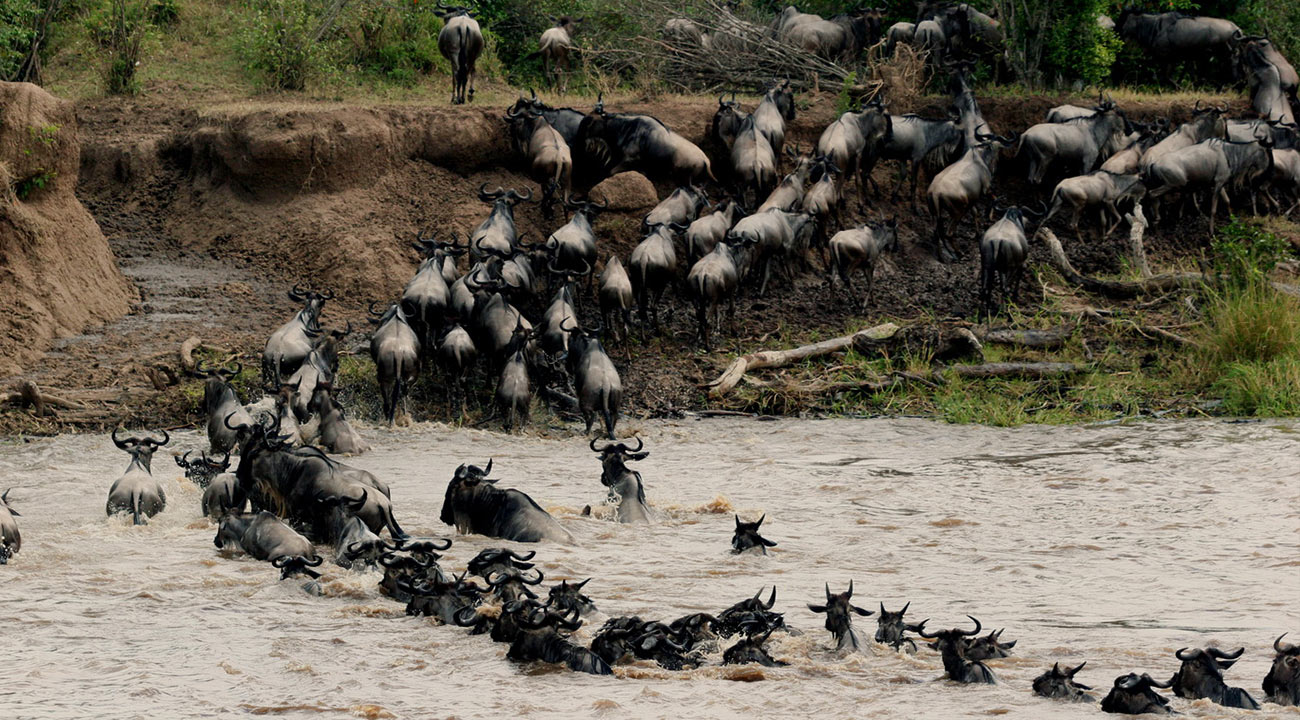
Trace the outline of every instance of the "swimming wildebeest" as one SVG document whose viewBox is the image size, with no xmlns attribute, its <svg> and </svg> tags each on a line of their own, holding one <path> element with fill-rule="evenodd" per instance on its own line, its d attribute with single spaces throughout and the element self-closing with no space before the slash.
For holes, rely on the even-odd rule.
<svg viewBox="0 0 1300 720">
<path fill-rule="evenodd" d="M 1086 661 L 1075 667 L 1062 670 L 1058 663 L 1054 663 L 1053 667 L 1036 678 L 1033 682 L 1034 692 L 1039 696 L 1076 702 L 1095 702 L 1096 698 L 1087 692 L 1093 688 L 1086 685 L 1079 684 L 1074 681 L 1074 676 L 1086 665 Z"/>
<path fill-rule="evenodd" d="M 244 552 L 255 559 L 269 561 L 281 571 L 281 580 L 297 574 L 303 574 L 316 579 L 320 575 L 309 568 L 320 566 L 323 560 L 317 554 L 311 542 L 267 510 L 254 514 L 228 514 L 222 518 L 213 544 L 218 548 Z"/>
<path fill-rule="evenodd" d="M 765 519 L 765 513 L 758 521 L 750 523 L 742 522 L 737 514 L 735 518 L 735 528 L 732 543 L 732 554 L 738 554 L 756 548 L 762 554 L 767 555 L 767 547 L 775 547 L 777 543 L 762 537 L 759 533 L 759 528 Z"/>
<path fill-rule="evenodd" d="M 1170 681 L 1175 694 L 1188 699 L 1206 698 L 1217 704 L 1229 707 L 1249 709 L 1259 709 L 1259 705 L 1244 689 L 1227 686 L 1223 678 L 1222 670 L 1231 667 L 1244 652 L 1244 647 L 1233 653 L 1226 652 L 1216 648 L 1198 649 L 1182 648 L 1175 653 L 1182 664 Z"/>
<path fill-rule="evenodd" d="M 1130 673 L 1116 678 L 1113 686 L 1101 703 L 1101 708 L 1104 712 L 1122 714 L 1175 714 L 1170 708 L 1168 699 L 1155 692 L 1153 688 L 1170 688 L 1170 683 L 1161 684 L 1145 673 L 1140 676 Z"/>
<path fill-rule="evenodd" d="M 881 601 L 879 608 L 880 612 L 877 618 L 877 630 L 874 637 L 875 642 L 887 645 L 896 650 L 903 650 L 905 645 L 907 653 L 914 653 L 918 650 L 915 641 L 905 636 L 906 631 L 916 632 L 924 626 L 924 621 L 916 624 L 905 623 L 904 616 L 910 606 L 910 601 L 898 611 L 887 611 Z"/>
<path fill-rule="evenodd" d="M 170 435 L 164 430 L 162 441 L 149 437 L 141 439 L 134 436 L 119 439 L 115 428 L 111 435 L 112 440 L 117 447 L 131 455 L 131 461 L 125 473 L 113 483 L 109 491 L 105 512 L 110 516 L 119 513 L 131 513 L 135 525 L 147 525 L 147 519 L 163 511 L 166 504 L 166 496 L 161 486 L 151 475 L 151 459 L 156 450 L 170 441 Z"/>
<path fill-rule="evenodd" d="M 873 611 L 863 609 L 850 603 L 853 592 L 853 583 L 851 579 L 848 588 L 844 593 L 834 595 L 830 592 L 828 582 L 825 588 L 826 604 L 822 605 L 808 604 L 809 609 L 815 613 L 826 613 L 825 627 L 837 642 L 837 650 L 849 649 L 856 651 L 861 650 L 861 643 L 852 627 L 851 613 L 866 617 L 872 615 Z"/>
<path fill-rule="evenodd" d="M 589 444 L 591 451 L 599 453 L 602 466 L 601 483 L 609 489 L 609 501 L 618 503 L 617 516 L 620 523 L 642 524 L 651 522 L 651 512 L 646 502 L 640 473 L 628 468 L 626 463 L 630 461 L 640 461 L 648 456 L 649 451 L 641 451 L 645 443 L 637 436 L 637 448 L 630 448 L 624 443 L 607 443 L 604 447 L 598 448 L 594 437 Z"/>
<path fill-rule="evenodd" d="M 1262 685 L 1266 697 L 1277 704 L 1287 706 L 1300 706 L 1300 646 L 1282 642 L 1285 633 L 1276 639 L 1273 645 L 1276 655 Z"/>
<path fill-rule="evenodd" d="M 497 480 L 488 478 L 492 468 L 491 459 L 485 468 L 464 464 L 457 469 L 447 488 L 440 516 L 442 523 L 455 526 L 461 533 L 472 533 L 521 542 L 536 542 L 547 540 L 570 543 L 574 538 L 528 495 L 516 489 L 503 490 L 494 486 Z"/>
<path fill-rule="evenodd" d="M 981 629 L 980 622 L 972 616 L 968 616 L 976 625 L 974 630 L 968 631 L 957 628 L 930 633 L 926 632 L 922 623 L 916 628 L 921 637 L 938 640 L 935 644 L 942 657 L 943 664 L 948 678 L 956 682 L 975 684 L 982 683 L 995 685 L 996 679 L 992 671 L 979 660 L 972 660 L 966 656 L 967 638 L 977 636 Z"/>
<path fill-rule="evenodd" d="M 12 489 L 7 489 L 0 497 L 0 565 L 6 564 L 11 557 L 21 550 L 21 535 L 14 517 L 22 517 L 9 503 L 8 496 Z"/>
</svg>

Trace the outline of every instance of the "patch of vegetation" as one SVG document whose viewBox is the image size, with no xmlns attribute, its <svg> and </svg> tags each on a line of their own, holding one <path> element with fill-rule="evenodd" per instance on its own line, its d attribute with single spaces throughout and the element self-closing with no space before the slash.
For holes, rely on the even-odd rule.
<svg viewBox="0 0 1300 720">
<path fill-rule="evenodd" d="M 34 193 L 43 190 L 52 185 L 57 176 L 57 172 L 48 170 L 40 170 L 35 174 L 19 180 L 14 185 L 13 190 L 18 199 L 25 201 Z"/>
</svg>

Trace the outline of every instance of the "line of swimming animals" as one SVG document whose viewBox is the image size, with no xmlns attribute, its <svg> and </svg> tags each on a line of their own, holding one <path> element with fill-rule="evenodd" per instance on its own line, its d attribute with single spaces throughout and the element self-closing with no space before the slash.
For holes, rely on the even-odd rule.
<svg viewBox="0 0 1300 720">
<path fill-rule="evenodd" d="M 799 633 L 786 625 L 783 613 L 775 612 L 776 587 L 764 602 L 761 591 L 716 614 L 695 613 L 667 622 L 625 615 L 608 619 L 585 648 L 571 637 L 597 606 L 583 591 L 591 579 L 554 585 L 543 603 L 534 589 L 544 581 L 543 573 L 530 562 L 536 555 L 498 547 L 482 550 L 459 575 L 448 575 L 438 563 L 453 540 L 409 537 L 392 518 L 390 509 L 375 518 L 364 511 L 372 494 L 363 492 L 359 500 L 344 495 L 321 498 L 329 511 L 325 529 L 305 527 L 307 534 L 332 539 L 337 563 L 344 568 L 383 567 L 380 592 L 406 605 L 406 613 L 461 627 L 510 645 L 508 659 L 557 663 L 581 672 L 610 676 L 616 664 L 645 659 L 671 671 L 704 666 L 722 639 L 739 638 L 722 652 L 722 664 L 786 665 L 764 647 L 774 632 Z M 903 619 L 911 603 L 892 613 L 880 602 L 878 613 L 853 604 L 853 581 L 843 593 L 833 594 L 826 584 L 824 603 L 808 604 L 809 610 L 822 615 L 838 651 L 866 650 L 851 618 L 877 616 L 876 642 L 900 652 L 915 653 L 920 649 L 912 633 L 941 656 L 946 678 L 957 683 L 994 684 L 998 679 L 984 661 L 1009 656 L 1017 641 L 1002 641 L 1002 629 L 981 636 L 982 622 L 970 615 L 974 629 L 927 630 L 928 619 L 912 624 Z M 204 488 L 203 511 L 220 522 L 213 545 L 229 554 L 243 553 L 281 569 L 281 579 L 303 575 L 314 579 L 305 588 L 312 591 L 322 560 L 313 541 L 267 509 L 251 513 L 224 504 L 211 495 L 236 491 L 227 483 L 215 482 L 229 466 L 229 458 L 189 461 L 188 456 L 176 458 L 188 477 Z M 1103 711 L 1123 714 L 1176 713 L 1158 689 L 1172 689 L 1180 698 L 1208 700 L 1227 707 L 1259 710 L 1259 703 L 1244 689 L 1227 685 L 1223 672 L 1244 655 L 1244 647 L 1231 652 L 1213 648 L 1181 648 L 1174 654 L 1182 665 L 1168 681 L 1162 683 L 1146 673 L 1120 675 L 1100 703 Z M 130 514 L 137 525 L 165 509 L 166 498 L 150 471 L 151 457 L 171 436 L 119 438 L 115 430 L 112 441 L 132 457 L 128 471 L 111 486 L 106 512 Z M 1285 706 L 1300 706 L 1300 646 L 1283 642 L 1284 634 L 1274 641 L 1275 658 L 1261 685 L 1267 700 Z M 1071 668 L 1055 664 L 1033 681 L 1033 691 L 1040 696 L 1077 702 L 1097 702 L 1091 688 L 1074 680 L 1087 661 Z M 5 564 L 22 546 L 8 490 L 0 498 L 0 564 Z M 764 518 L 748 524 L 736 516 L 731 552 L 765 552 L 777 544 L 758 534 Z M 466 529 L 450 507 L 456 484 L 487 478 L 493 464 L 484 468 L 462 464 L 450 484 L 442 521 Z M 616 443 L 599 450 L 603 462 L 645 458 L 640 439 L 635 449 Z M 507 531 L 486 534 L 513 539 Z M 645 501 L 636 472 L 640 504 Z M 391 539 L 378 537 L 386 527 Z"/>
</svg>

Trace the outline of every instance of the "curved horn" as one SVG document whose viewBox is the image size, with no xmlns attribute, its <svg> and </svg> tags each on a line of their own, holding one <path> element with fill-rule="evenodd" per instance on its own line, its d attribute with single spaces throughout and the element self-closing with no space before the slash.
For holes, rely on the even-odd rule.
<svg viewBox="0 0 1300 720">
<path fill-rule="evenodd" d="M 512 559 L 524 562 L 531 560 L 535 557 L 536 553 L 535 551 L 530 551 L 522 555 L 517 553 L 512 550 L 509 550 L 505 553 Z"/>
<path fill-rule="evenodd" d="M 1276 652 L 1283 654 L 1290 654 L 1296 652 L 1300 647 L 1298 646 L 1287 643 L 1281 643 L 1282 639 L 1289 633 L 1283 633 L 1273 642 L 1273 647 Z"/>
<path fill-rule="evenodd" d="M 1066 671 L 1066 676 L 1072 677 L 1085 667 L 1088 661 L 1084 661 L 1080 665 Z"/>
<path fill-rule="evenodd" d="M 535 586 L 540 584 L 543 582 L 544 576 L 541 570 L 534 568 L 536 574 L 536 578 L 531 580 L 526 577 L 522 574 L 518 576 L 521 583 L 528 585 Z"/>
<path fill-rule="evenodd" d="M 143 441 L 158 447 L 164 446 L 170 442 L 170 434 L 164 429 L 159 431 L 162 433 L 163 437 L 162 441 L 155 440 L 151 437 Z"/>
<path fill-rule="evenodd" d="M 773 607 L 776 600 L 777 593 L 777 589 L 774 584 L 769 598 L 765 605 L 766 609 L 770 609 Z"/>
<path fill-rule="evenodd" d="M 115 428 L 111 434 L 111 439 L 118 448 L 124 450 L 129 450 L 128 445 L 139 442 L 134 437 L 130 437 L 119 440 L 117 437 L 117 431 L 121 428 Z"/>
<path fill-rule="evenodd" d="M 1147 682 L 1152 686 L 1157 688 L 1166 689 L 1170 688 L 1172 685 L 1172 680 L 1164 683 L 1163 684 L 1153 678 L 1151 678 L 1149 674 L 1144 673 L 1141 678 Z"/>
<path fill-rule="evenodd" d="M 644 444 L 642 439 L 638 436 L 634 435 L 634 439 L 636 440 L 638 444 L 636 448 L 629 451 L 634 453 L 639 452 L 643 448 Z"/>
<path fill-rule="evenodd" d="M 1211 648 L 1207 650 L 1208 653 L 1218 659 L 1230 659 L 1234 660 L 1241 657 L 1244 652 L 1244 646 L 1233 652 L 1226 652 L 1216 648 Z"/>
<path fill-rule="evenodd" d="M 967 615 L 968 618 L 974 622 L 976 626 L 973 631 L 961 631 L 961 634 L 968 636 L 973 636 L 978 635 L 982 627 L 979 620 L 973 617 L 974 616 Z"/>
<path fill-rule="evenodd" d="M 1200 651 L 1198 650 L 1191 653 L 1187 653 L 1188 648 L 1184 647 L 1176 651 L 1175 655 L 1177 659 L 1185 662 L 1194 659 Z"/>
</svg>

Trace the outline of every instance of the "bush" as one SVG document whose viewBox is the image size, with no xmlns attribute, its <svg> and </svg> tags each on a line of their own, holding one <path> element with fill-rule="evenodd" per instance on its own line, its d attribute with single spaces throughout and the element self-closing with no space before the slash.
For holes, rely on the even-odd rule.
<svg viewBox="0 0 1300 720">
<path fill-rule="evenodd" d="M 247 25 L 238 39 L 238 45 L 250 69 L 259 74 L 267 86 L 274 89 L 299 91 L 304 89 L 308 82 L 326 73 L 330 68 L 330 59 L 326 46 L 317 39 L 316 35 L 321 23 L 315 5 L 305 0 L 251 0 L 252 13 Z"/>
<path fill-rule="evenodd" d="M 135 94 L 140 88 L 135 72 L 139 64 L 147 28 L 144 5 L 123 0 L 112 0 L 107 35 L 100 44 L 108 55 L 105 74 L 107 90 L 110 94 Z"/>
<path fill-rule="evenodd" d="M 409 0 L 399 6 L 380 4 L 356 6 L 344 22 L 340 33 L 345 39 L 346 60 L 363 71 L 370 72 L 402 85 L 413 85 L 420 75 L 426 75 L 438 69 L 448 73 L 450 68 L 439 52 L 436 38 L 443 24 L 440 18 L 429 10 L 430 6 Z"/>
<path fill-rule="evenodd" d="M 1243 289 L 1256 284 L 1261 284 L 1280 262 L 1288 258 L 1292 253 L 1290 243 L 1274 234 L 1270 233 L 1255 225 L 1249 224 L 1233 217 L 1228 224 L 1220 228 L 1212 243 L 1216 273 L 1224 277 L 1232 287 Z"/>
</svg>

